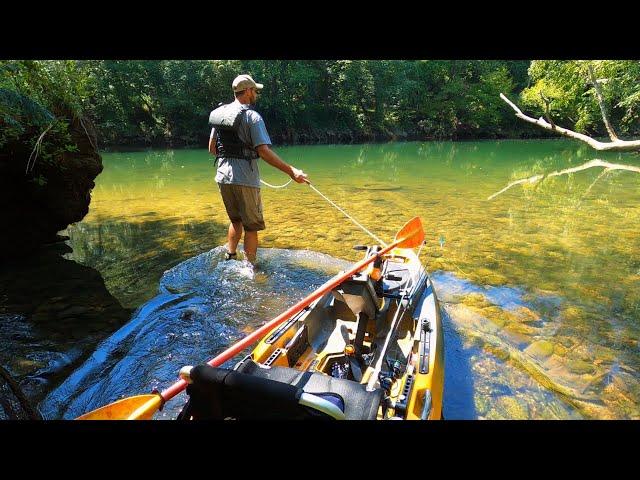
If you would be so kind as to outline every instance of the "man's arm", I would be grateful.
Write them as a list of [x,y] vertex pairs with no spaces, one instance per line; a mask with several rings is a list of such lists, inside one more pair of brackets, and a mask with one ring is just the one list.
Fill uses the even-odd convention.
[[297,169],[283,161],[267,144],[263,144],[256,147],[256,150],[259,156],[268,163],[288,175],[298,183],[310,183],[306,174],[301,170]]
[[218,155],[217,154],[216,145],[215,128],[213,128],[211,132],[208,149],[209,149],[209,152],[214,156]]

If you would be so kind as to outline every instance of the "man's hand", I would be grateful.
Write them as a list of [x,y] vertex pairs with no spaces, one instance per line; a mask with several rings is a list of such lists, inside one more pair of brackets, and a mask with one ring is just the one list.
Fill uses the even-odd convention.
[[309,179],[308,181],[308,176],[303,171],[296,168],[292,166],[291,169],[292,169],[292,173],[291,178],[294,180],[298,183],[310,183]]
[[256,150],[259,156],[268,163],[278,169],[287,174],[298,183],[310,183],[306,174],[301,170],[297,169],[283,161],[276,153],[271,150],[268,144],[261,144],[256,147]]

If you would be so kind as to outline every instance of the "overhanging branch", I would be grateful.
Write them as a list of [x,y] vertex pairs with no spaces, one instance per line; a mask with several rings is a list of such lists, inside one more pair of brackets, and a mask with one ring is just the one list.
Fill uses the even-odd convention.
[[550,124],[549,122],[542,118],[535,119],[525,114],[512,102],[507,98],[504,94],[500,93],[500,97],[516,112],[516,116],[527,122],[531,123],[547,130],[555,132],[567,137],[579,140],[588,144],[597,151],[640,151],[640,140],[629,141],[619,140],[608,142],[600,142],[586,135],[555,125]]

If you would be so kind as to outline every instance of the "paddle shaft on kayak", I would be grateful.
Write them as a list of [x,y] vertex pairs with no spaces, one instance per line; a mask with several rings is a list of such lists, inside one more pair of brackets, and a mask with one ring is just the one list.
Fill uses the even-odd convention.
[[[387,253],[398,246],[403,242],[422,231],[422,229],[412,231],[408,236],[396,241],[379,251],[375,254],[359,262],[346,272],[331,279],[324,284],[311,294],[291,307],[281,314],[246,337],[227,349],[223,352],[207,363],[211,366],[218,366],[236,355],[244,349],[252,344],[274,328],[301,311],[311,303],[341,284],[345,279],[353,275],[372,262],[377,258]],[[183,390],[187,384],[184,380],[180,380],[160,394],[165,402]]]
[[[403,226],[397,233],[392,243],[357,263],[347,271],[334,277],[328,281],[312,293],[278,316],[221,353],[207,363],[211,366],[218,366],[236,355],[274,328],[278,326],[342,283],[348,278],[361,270],[376,259],[396,248],[414,248],[422,244],[425,236],[420,217],[414,217]],[[155,391],[150,395],[142,395],[123,399],[83,415],[78,419],[148,419],[169,400],[186,388],[187,382],[181,379],[162,392]]]

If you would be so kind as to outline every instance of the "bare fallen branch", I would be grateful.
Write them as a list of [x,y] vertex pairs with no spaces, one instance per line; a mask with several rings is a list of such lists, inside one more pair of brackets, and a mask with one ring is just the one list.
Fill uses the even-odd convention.
[[618,141],[619,139],[610,122],[608,113],[598,81],[596,78],[592,65],[588,65],[588,69],[590,80],[594,88],[596,94],[596,98],[601,111],[601,115],[606,128],[611,140],[614,142]]
[[[535,183],[547,178],[576,172],[596,167],[603,167],[606,169],[603,173],[612,171],[613,170],[625,170],[640,173],[640,167],[621,164],[615,164],[603,161],[599,159],[594,159],[582,165],[546,174],[539,174],[527,178],[514,181],[509,184],[504,188],[488,197],[487,200],[491,200],[516,185],[527,183]],[[594,182],[588,189],[589,191],[595,182]],[[601,177],[599,176],[596,181]]]
[[19,385],[7,370],[0,366],[0,375],[5,381],[20,404],[21,407],[31,420],[43,420],[41,413],[35,408],[31,404],[22,391]]
[[541,117],[536,119],[526,115],[512,102],[501,92],[500,97],[516,111],[516,116],[528,122],[550,131],[556,132],[564,136],[582,141],[588,144],[597,151],[640,151],[640,140],[629,141],[619,140],[608,142],[601,142],[583,134],[555,125],[553,125]]

